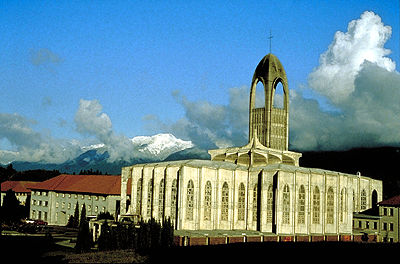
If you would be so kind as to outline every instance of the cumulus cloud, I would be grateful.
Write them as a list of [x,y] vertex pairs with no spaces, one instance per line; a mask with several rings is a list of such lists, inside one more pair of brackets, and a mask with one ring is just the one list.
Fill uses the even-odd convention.
[[102,112],[102,107],[98,100],[87,100],[81,99],[79,103],[79,107],[75,115],[75,120],[77,131],[83,134],[93,135],[97,136],[101,140],[107,139],[112,133],[112,124],[110,119],[108,115]]
[[355,80],[365,61],[371,62],[388,71],[394,71],[395,67],[395,63],[389,58],[384,56],[390,54],[390,50],[384,48],[384,45],[391,35],[391,27],[383,24],[380,17],[372,12],[366,11],[361,15],[360,19],[351,21],[348,25],[347,32],[337,31],[332,42],[326,51],[320,57],[320,64],[309,76],[309,84],[311,88],[325,96],[334,103],[340,103],[348,97],[355,89]]
[[301,93],[292,93],[291,132],[292,130],[291,144],[298,149],[314,150],[319,149],[330,150],[345,149],[364,146],[400,145],[400,137],[400,75],[395,69],[395,62],[385,56],[390,54],[390,50],[384,48],[384,45],[391,35],[391,27],[383,24],[380,17],[372,12],[367,11],[362,14],[360,18],[349,23],[347,32],[336,32],[333,40],[326,52],[321,55],[320,64],[309,76],[309,87],[327,98],[340,111],[332,113],[322,111],[315,100],[302,98]]
[[112,123],[110,118],[107,114],[102,112],[102,107],[98,100],[88,100],[80,99],[79,107],[75,115],[75,122],[77,131],[84,135],[93,136],[101,143],[105,146],[110,156],[109,162],[112,162],[116,160],[124,160],[128,161],[134,157],[134,147],[130,139],[123,135],[119,135],[114,132],[112,128]]

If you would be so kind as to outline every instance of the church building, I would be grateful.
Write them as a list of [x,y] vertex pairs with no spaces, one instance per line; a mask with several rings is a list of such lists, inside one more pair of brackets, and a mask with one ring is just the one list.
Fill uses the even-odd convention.
[[[160,221],[165,218],[170,218],[176,230],[248,230],[281,235],[352,235],[353,212],[366,210],[382,200],[382,182],[359,174],[355,175],[314,168],[300,167],[299,162],[302,154],[288,150],[289,142],[289,88],[285,71],[281,63],[275,55],[269,53],[259,63],[254,73],[251,85],[249,112],[249,140],[246,146],[209,150],[212,160],[186,160],[139,164],[122,168],[121,183],[121,214],[136,215],[146,220],[152,217]],[[264,86],[265,106],[256,108],[256,87],[259,82]],[[273,105],[275,92],[278,85],[283,88],[283,103],[279,106]]]

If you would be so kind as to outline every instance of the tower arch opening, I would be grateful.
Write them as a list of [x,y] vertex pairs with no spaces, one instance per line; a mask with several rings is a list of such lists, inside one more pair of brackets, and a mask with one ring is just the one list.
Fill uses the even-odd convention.
[[265,89],[264,85],[260,79],[256,85],[255,102],[255,108],[264,108],[265,106]]
[[273,106],[274,108],[283,109],[285,108],[285,104],[284,103],[285,97],[284,88],[282,83],[280,79],[275,86],[274,90],[273,91]]

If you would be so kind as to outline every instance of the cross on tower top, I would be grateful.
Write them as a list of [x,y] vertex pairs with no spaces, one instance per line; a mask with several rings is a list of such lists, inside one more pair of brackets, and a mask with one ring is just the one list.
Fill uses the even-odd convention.
[[270,52],[269,53],[273,52],[272,51],[272,46],[271,48],[272,44],[272,39],[273,37],[270,29],[270,33],[268,38],[269,40],[269,44]]

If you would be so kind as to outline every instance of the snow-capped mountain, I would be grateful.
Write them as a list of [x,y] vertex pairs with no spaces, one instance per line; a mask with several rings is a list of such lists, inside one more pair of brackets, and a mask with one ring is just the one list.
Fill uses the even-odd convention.
[[185,141],[177,138],[171,134],[159,134],[152,136],[138,136],[131,139],[132,142],[139,152],[145,153],[149,153],[157,159],[163,160],[173,153],[184,150],[185,149],[190,148],[194,146],[191,141]]
[[[187,141],[177,138],[173,135],[168,133],[162,133],[151,136],[138,136],[131,138],[131,143],[132,141],[134,151],[136,152],[134,156],[141,158],[153,160],[163,160],[173,153],[181,151],[190,148],[194,147],[194,145],[191,141]],[[95,144],[83,147],[81,148],[85,152],[91,150],[97,150],[97,152],[103,152],[107,150],[107,148],[104,144],[100,143],[101,144]]]
[[95,144],[82,147],[76,157],[68,160],[62,163],[48,163],[44,161],[39,162],[19,161],[18,158],[13,159],[16,155],[0,151],[0,156],[3,154],[10,158],[16,170],[44,169],[57,170],[70,173],[75,172],[77,173],[81,170],[86,170],[91,169],[114,174],[119,174],[121,167],[139,163],[153,162],[162,161],[175,153],[179,153],[185,150],[189,150],[195,146],[192,142],[179,139],[171,134],[158,134],[151,136],[138,136],[130,139],[132,146],[130,154],[132,156],[110,160],[110,148],[104,144]]

